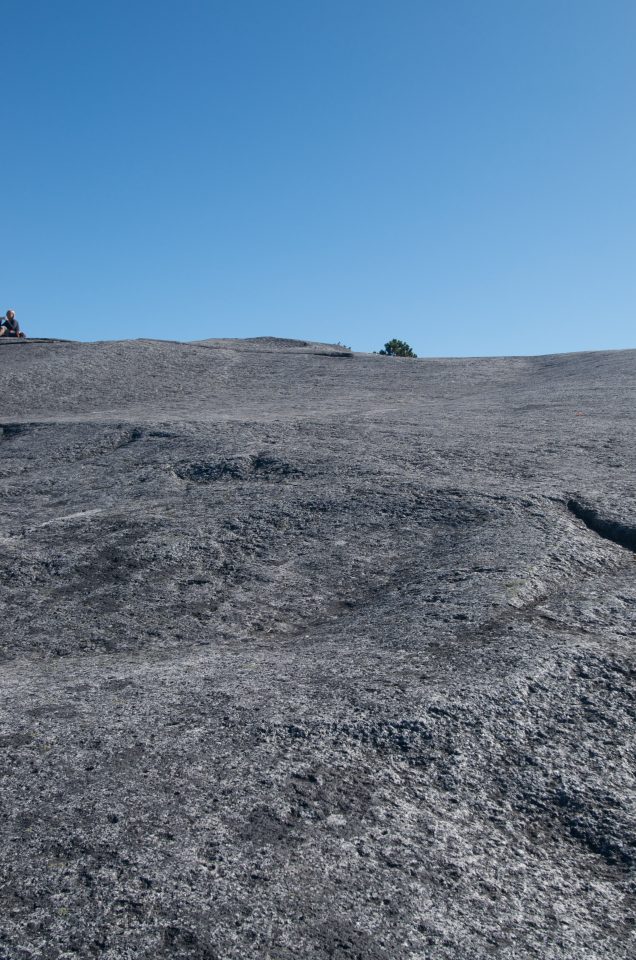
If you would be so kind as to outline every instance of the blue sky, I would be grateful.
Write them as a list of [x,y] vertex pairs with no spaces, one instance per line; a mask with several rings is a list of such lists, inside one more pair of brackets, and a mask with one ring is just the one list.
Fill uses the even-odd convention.
[[629,0],[140,0],[0,0],[0,30],[3,40],[0,175],[2,206],[0,308],[14,307],[27,334],[88,340],[142,337],[177,339],[273,335],[344,342],[360,350],[377,349],[393,335],[408,341],[420,355],[523,354],[636,346],[636,4]]

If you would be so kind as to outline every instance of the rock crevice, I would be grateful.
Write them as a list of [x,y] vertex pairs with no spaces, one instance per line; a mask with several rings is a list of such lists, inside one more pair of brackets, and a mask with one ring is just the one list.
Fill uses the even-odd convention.
[[567,510],[581,521],[592,531],[603,538],[609,540],[626,549],[636,553],[636,526],[601,515],[595,508],[588,506],[576,499],[572,498],[567,501]]

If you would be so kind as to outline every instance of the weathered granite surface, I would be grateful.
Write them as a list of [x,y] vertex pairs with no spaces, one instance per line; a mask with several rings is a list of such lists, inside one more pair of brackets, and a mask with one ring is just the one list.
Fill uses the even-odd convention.
[[78,343],[1,342],[0,514],[0,959],[67,958],[229,960],[481,960],[487,958],[632,958],[636,953],[635,845],[636,351],[499,359],[399,360],[293,340]]

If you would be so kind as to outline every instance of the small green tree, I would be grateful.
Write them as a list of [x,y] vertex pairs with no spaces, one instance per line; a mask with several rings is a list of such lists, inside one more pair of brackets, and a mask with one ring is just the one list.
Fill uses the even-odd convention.
[[379,350],[379,354],[387,356],[392,356],[416,358],[417,356],[412,349],[406,342],[397,339],[393,339],[384,344],[384,349]]

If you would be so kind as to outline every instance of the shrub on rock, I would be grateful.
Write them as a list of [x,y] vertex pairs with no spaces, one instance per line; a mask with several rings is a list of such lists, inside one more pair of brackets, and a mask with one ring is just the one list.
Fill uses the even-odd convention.
[[393,339],[384,344],[384,349],[379,350],[379,354],[389,356],[416,358],[417,356],[411,347],[404,341],[397,339]]

